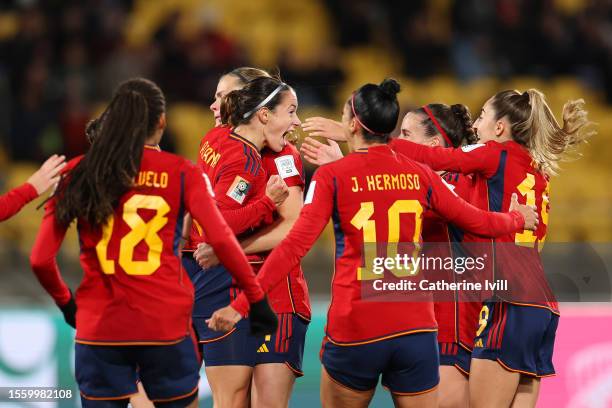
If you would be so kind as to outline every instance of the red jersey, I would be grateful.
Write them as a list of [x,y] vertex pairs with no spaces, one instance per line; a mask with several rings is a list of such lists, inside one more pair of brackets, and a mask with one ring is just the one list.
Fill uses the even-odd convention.
[[[280,283],[272,288],[268,294],[268,299],[273,309],[277,313],[295,313],[306,320],[310,320],[311,316],[311,311],[307,284],[300,264],[298,263]],[[287,144],[282,151],[278,153],[268,149],[264,149],[262,156],[263,166],[269,177],[273,175],[279,175],[289,187],[298,187],[303,190],[305,185],[304,172],[301,156],[296,148],[291,144]]]
[[[208,177],[211,183],[216,202],[227,223],[236,235],[249,234],[258,226],[271,223],[276,207],[273,201],[265,195],[267,176],[262,166],[262,159],[259,151],[252,143],[234,132],[227,126],[219,126],[209,131],[201,141],[197,165]],[[204,235],[200,226],[195,222],[192,227],[190,239],[185,248],[189,250],[197,249],[197,244],[209,240]]]
[[8,192],[7,194],[0,196],[0,221],[3,221],[11,217],[21,210],[26,204],[38,197],[38,194],[33,186],[28,183],[24,183],[23,185]]
[[507,211],[510,205],[512,193],[516,193],[520,203],[536,206],[541,221],[535,231],[526,230],[496,238],[494,251],[495,259],[493,279],[508,279],[509,292],[501,297],[505,300],[524,305],[548,308],[558,314],[558,306],[553,293],[548,284],[539,255],[539,251],[546,237],[549,209],[549,179],[535,165],[527,149],[514,141],[500,143],[495,141],[458,148],[426,147],[405,140],[396,140],[393,148],[411,158],[431,166],[435,170],[457,171],[466,174],[474,174],[474,191],[470,201],[479,207],[498,212]]
[[[208,191],[202,173],[185,159],[147,146],[144,151],[135,186],[121,197],[112,216],[104,226],[95,228],[80,218],[77,224],[81,251],[80,260],[85,275],[76,293],[77,314],[76,319],[76,342],[98,344],[165,344],[179,341],[190,332],[194,293],[192,284],[181,265],[178,253],[184,212],[189,211],[207,233],[214,233],[210,242],[221,260],[243,286],[251,302],[263,298],[263,293],[233,234],[224,221]],[[31,255],[31,264],[40,282],[59,305],[65,304],[70,298],[69,290],[60,275],[54,259],[67,230],[57,223],[54,216],[56,197],[47,204],[45,216]],[[67,170],[74,168],[81,158],[77,158],[67,165]]]
[[[467,349],[471,351],[477,322],[482,303],[466,300],[463,291],[455,291],[453,301],[445,296],[443,300],[434,302],[435,315],[438,325],[438,343],[458,343]],[[430,251],[427,256],[445,258],[449,257],[464,256],[461,245],[465,232],[454,225],[448,223],[435,212],[427,212],[424,219],[422,236],[425,243],[424,249]],[[468,201],[473,187],[473,180],[471,176],[452,172],[445,172],[441,176],[457,195]],[[458,275],[452,270],[437,272],[440,279],[450,282],[457,281]],[[460,278],[466,278],[462,274]]]
[[[274,286],[288,269],[293,268],[312,246],[331,217],[333,221],[336,239],[335,271],[332,280],[332,298],[328,313],[326,333],[330,341],[346,345],[374,341],[420,331],[436,331],[436,326],[431,295],[425,293],[416,302],[382,301],[362,298],[362,285],[380,277],[364,266],[376,255],[369,244],[409,242],[420,243],[423,214],[426,209],[432,208],[449,220],[476,232],[494,235],[520,230],[525,223],[521,213],[501,214],[487,213],[469,205],[452,193],[436,174],[424,166],[394,152],[389,146],[380,145],[357,151],[340,160],[320,167],[315,174],[309,188],[300,217],[286,238],[271,253],[257,277],[265,290]],[[245,306],[245,302],[239,302],[238,310]]]

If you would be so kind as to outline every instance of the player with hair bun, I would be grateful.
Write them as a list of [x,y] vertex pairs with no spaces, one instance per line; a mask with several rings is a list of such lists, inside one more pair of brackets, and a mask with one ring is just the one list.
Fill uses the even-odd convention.
[[[448,295],[435,302],[434,308],[438,329],[438,342],[440,357],[440,374],[439,401],[441,407],[466,406],[469,402],[469,390],[468,377],[470,369],[471,352],[476,325],[481,304],[477,302],[468,302],[463,299],[461,291],[455,291],[453,302]],[[427,146],[459,147],[471,144],[477,140],[468,107],[460,104],[450,105],[433,103],[409,111],[403,118],[398,138]],[[428,257],[443,259],[457,254],[458,245],[449,246],[448,242],[463,241],[470,236],[432,212],[427,212],[424,217],[422,235]],[[341,153],[333,144],[321,143],[312,138],[307,138],[302,148],[307,160],[319,165],[342,158]],[[469,201],[473,185],[471,176],[446,171],[438,173],[459,197]],[[319,118],[309,118],[305,127],[311,132],[324,137],[334,137],[329,129],[339,129],[329,119]],[[428,271],[437,274],[439,280],[453,281],[452,272]],[[394,146],[394,141],[390,141],[390,146]]]
[[[347,157],[319,168],[313,177],[300,217],[286,238],[273,251],[258,274],[258,279],[266,290],[275,286],[310,249],[328,222],[332,217],[336,238],[335,272],[332,282],[332,296],[321,354],[322,365],[321,396],[324,407],[364,407],[368,405],[381,375],[383,384],[391,391],[396,406],[436,406],[439,364],[433,303],[429,293],[417,294],[416,301],[381,301],[362,297],[362,285],[376,278],[363,260],[373,256],[365,244],[389,242],[391,249],[399,242],[419,245],[423,213],[431,207],[447,219],[471,231],[495,236],[536,226],[538,218],[532,208],[516,205],[510,214],[494,214],[476,209],[452,193],[439,177],[426,167],[395,153],[388,144],[399,115],[397,96],[400,84],[387,78],[380,85],[366,84],[354,92],[344,105],[342,125],[352,153]],[[366,178],[384,174],[393,177],[409,177],[413,181],[411,189],[368,183]],[[229,331],[236,322],[214,314],[210,322],[213,327]]]

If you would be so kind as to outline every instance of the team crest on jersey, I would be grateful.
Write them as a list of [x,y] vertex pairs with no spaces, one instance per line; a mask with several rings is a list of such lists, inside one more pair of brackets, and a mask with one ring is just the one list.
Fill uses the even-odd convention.
[[299,173],[294,160],[293,156],[289,155],[285,155],[274,159],[277,169],[279,175],[284,179],[290,177],[299,175]]
[[250,183],[246,180],[240,176],[236,176],[233,182],[230,186],[226,194],[231,198],[240,204],[243,204],[244,201],[248,192],[251,187]]

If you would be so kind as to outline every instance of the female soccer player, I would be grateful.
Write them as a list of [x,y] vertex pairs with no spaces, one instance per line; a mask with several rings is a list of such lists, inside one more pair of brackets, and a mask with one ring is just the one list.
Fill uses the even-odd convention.
[[[268,338],[264,337],[257,338],[256,347],[251,351],[256,357],[250,391],[252,407],[287,407],[295,379],[302,375],[302,362],[307,326],[311,316],[308,290],[301,267],[299,265],[290,272],[284,282],[278,285],[268,294],[268,298],[281,323],[276,333]],[[292,143],[288,143],[279,153],[265,147],[262,152],[262,165],[268,176],[279,175],[288,187],[288,196],[277,208],[278,216],[272,224],[261,228],[241,241],[245,253],[259,256],[251,262],[257,270],[269,252],[282,241],[297,219],[303,204],[304,175],[302,161],[299,153]],[[241,88],[254,79],[262,77],[272,77],[269,73],[261,69],[249,67],[239,67],[220,78],[215,95],[215,101],[209,106],[215,116],[215,125],[221,126],[220,107],[222,98],[230,92]],[[218,260],[210,246],[204,243],[199,245],[193,255],[203,269],[216,266]]]
[[[538,218],[530,207],[514,205],[511,214],[486,213],[471,206],[452,193],[439,177],[424,166],[395,153],[387,144],[397,121],[399,110],[396,93],[400,90],[396,81],[387,79],[379,85],[367,84],[355,91],[344,107],[342,123],[353,154],[318,169],[309,188],[301,215],[289,234],[271,254],[257,277],[266,289],[274,286],[307,253],[332,216],[336,235],[336,266],[332,284],[332,296],[322,353],[321,397],[325,407],[366,407],[372,397],[380,375],[385,386],[391,390],[396,406],[437,406],[438,362],[436,327],[431,297],[426,293],[415,294],[414,302],[378,300],[361,295],[381,276],[372,271],[372,263],[378,252],[371,253],[381,243],[389,243],[388,248],[392,253],[399,242],[419,244],[424,210],[431,208],[461,227],[483,234],[498,235],[527,228],[534,229]],[[221,330],[231,329],[234,322],[219,311],[210,318],[210,327]],[[243,314],[248,306],[240,299],[232,304]],[[384,275],[407,278],[411,275],[397,270]]]
[[560,161],[572,150],[593,134],[582,100],[567,102],[563,109],[563,122],[560,126],[541,92],[531,89],[522,93],[511,90],[498,93],[486,102],[475,125],[480,144],[461,149],[428,148],[405,142],[398,143],[397,150],[438,170],[458,171],[465,174],[473,174],[480,207],[498,211],[507,209],[510,196],[519,193],[528,205],[536,205],[542,220],[536,232],[526,231],[497,238],[495,271],[497,278],[507,279],[511,290],[505,294],[496,293],[493,301],[485,303],[482,309],[474,347],[470,380],[471,407],[496,406],[535,406],[539,392],[540,378],[554,374],[552,359],[554,340],[559,315],[557,303],[545,277],[539,253],[546,235],[549,204],[549,178],[557,173]]
[[[181,270],[178,249],[183,213],[188,210],[210,238],[209,242],[235,277],[257,310],[251,317],[252,326],[265,332],[276,329],[276,320],[239,245],[217,209],[201,173],[185,159],[160,151],[158,145],[166,125],[164,96],[156,84],[144,79],[131,79],[121,84],[95,126],[90,126],[92,145],[86,154],[71,161],[54,197],[49,201],[31,256],[31,265],[38,279],[63,312],[67,322],[76,328],[75,372],[84,407],[127,406],[128,398],[137,392],[137,379],[141,382],[150,399],[158,406],[183,407],[196,404],[199,364],[191,333],[191,313],[193,305],[193,288],[188,278]],[[61,277],[55,259],[68,227],[76,218],[81,250],[81,263],[85,274],[75,298]]]
[[[434,303],[435,314],[438,325],[438,345],[440,356],[440,374],[439,397],[440,407],[463,407],[469,405],[469,390],[468,377],[470,369],[471,353],[481,302],[468,302],[462,291],[455,291],[453,296],[440,296],[441,300]],[[459,147],[475,143],[477,138],[473,129],[471,117],[467,106],[458,104],[450,106],[436,103],[426,105],[408,112],[402,121],[400,134],[397,138],[428,146]],[[471,236],[464,233],[455,226],[447,223],[434,213],[429,212],[424,218],[422,236],[425,245],[424,249],[429,257],[444,259],[450,256],[460,256],[457,245],[449,246],[447,242],[469,241]],[[306,159],[316,165],[321,165],[340,159],[342,154],[334,141],[329,139],[330,144],[324,144],[310,137],[305,140],[302,146]],[[340,124],[329,119],[317,117],[305,120],[304,128],[314,135],[342,139],[342,135],[333,135],[341,131]],[[469,202],[472,189],[472,177],[452,172],[438,172],[446,183],[453,186],[453,191],[462,198]]]
[[[265,147],[279,153],[287,146],[286,136],[301,124],[297,115],[297,99],[292,89],[278,79],[267,76],[254,79],[241,88],[228,93],[221,104],[221,122],[229,125],[215,128],[202,139],[198,163],[211,180],[216,199],[222,213],[240,239],[250,236],[256,228],[273,222],[274,211],[285,199],[288,189],[280,175],[268,177],[260,154]],[[281,298],[275,294],[278,308],[285,312],[281,316],[280,332],[260,337],[252,337],[241,322],[232,333],[221,335],[209,329],[206,322],[215,310],[228,305],[238,294],[223,267],[211,267],[203,270],[194,259],[184,256],[184,264],[196,286],[196,302],[194,310],[194,323],[203,352],[207,375],[216,406],[248,405],[252,378],[266,389],[278,387],[278,391],[266,396],[259,386],[255,392],[260,404],[268,398],[276,404],[288,399],[294,378],[284,362],[288,360],[299,368],[302,351],[299,343],[290,348],[288,327],[295,331],[297,340],[304,335],[306,323],[294,319],[290,293]],[[276,179],[284,188],[283,195],[275,203],[263,193],[264,185]],[[193,249],[206,238],[199,234],[195,225],[188,248]],[[283,176],[293,176],[294,170],[284,158],[279,166]],[[259,372],[261,381],[253,377],[253,368],[260,363],[275,363]],[[250,255],[249,260],[262,262],[261,255]],[[268,356],[260,355],[267,350]],[[303,294],[296,300],[304,299]]]
[[65,165],[65,156],[53,155],[28,179],[26,183],[10,191],[4,195],[0,196],[0,221],[4,221],[17,213],[27,204],[58,183],[60,178],[59,174]]
[[540,378],[554,374],[552,359],[554,340],[559,314],[557,304],[545,277],[538,250],[546,237],[549,203],[549,178],[557,173],[560,160],[595,132],[589,130],[589,123],[583,100],[569,101],[563,108],[563,122],[560,126],[541,92],[531,89],[522,93],[512,90],[500,92],[486,102],[475,125],[481,144],[457,149],[429,148],[400,140],[394,147],[399,151],[438,170],[449,170],[474,175],[477,206],[497,211],[506,209],[511,195],[519,193],[529,205],[535,205],[543,220],[535,232],[526,231],[497,238],[495,272],[497,277],[508,280],[511,291],[504,296],[499,294],[493,299],[502,301],[485,303],[482,309],[474,347],[470,380],[471,407],[494,406],[535,406],[539,392]]

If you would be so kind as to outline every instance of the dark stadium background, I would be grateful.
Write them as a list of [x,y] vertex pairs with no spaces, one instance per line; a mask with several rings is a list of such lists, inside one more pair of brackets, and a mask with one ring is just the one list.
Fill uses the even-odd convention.
[[[612,10],[611,0],[392,0],[378,1],[356,0],[178,0],[88,1],[25,0],[0,2],[0,192],[4,192],[26,180],[44,158],[59,151],[71,158],[88,148],[82,130],[89,119],[99,111],[118,82],[137,75],[155,80],[167,95],[169,110],[163,148],[194,159],[200,137],[214,124],[209,108],[219,75],[241,65],[280,69],[283,79],[298,90],[300,119],[319,114],[338,119],[344,99],[359,85],[393,75],[403,87],[400,97],[403,110],[429,102],[466,103],[475,116],[486,99],[501,89],[538,87],[546,94],[557,116],[566,99],[584,97],[592,119],[599,124],[599,133],[583,151],[582,159],[564,165],[561,175],[552,181],[548,242],[550,267],[564,269],[577,294],[573,300],[590,299],[578,293],[592,281],[604,292],[597,300],[610,300],[612,198],[610,158],[612,154]],[[28,256],[41,216],[34,203],[11,220],[0,225],[0,386],[51,385],[73,387],[71,362],[71,334],[28,268]],[[306,376],[298,381],[291,407],[318,406],[318,354],[329,291],[333,242],[329,228],[303,263],[312,293],[316,315],[310,330],[304,361]],[[604,329],[612,323],[612,308],[608,302],[563,304],[569,315],[567,322],[599,317],[602,351],[608,368],[579,373],[564,372],[544,386],[540,406],[557,406],[547,399],[565,391],[564,405],[595,381],[604,381],[612,391],[612,365],[612,334]],[[74,288],[79,282],[78,247],[73,230],[64,244],[60,259],[63,273]],[[568,326],[557,335],[558,355],[576,356],[584,342],[566,343],[565,330],[572,333],[580,327]],[[593,390],[592,400],[612,406],[612,395]],[[381,390],[372,406],[388,407],[391,399]],[[67,401],[58,406],[75,406]]]

